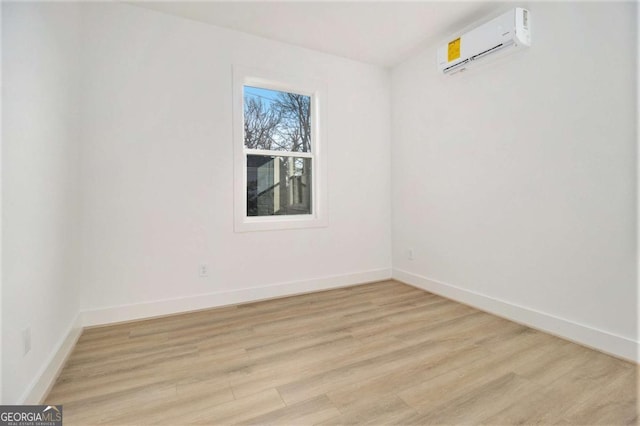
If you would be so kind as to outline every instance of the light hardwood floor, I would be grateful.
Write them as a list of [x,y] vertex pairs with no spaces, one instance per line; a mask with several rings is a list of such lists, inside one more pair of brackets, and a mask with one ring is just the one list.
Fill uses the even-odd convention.
[[45,403],[63,405],[65,425],[114,424],[268,424],[299,425],[324,424],[638,424],[637,390],[640,376],[635,365],[393,281],[388,281],[341,289],[85,330]]

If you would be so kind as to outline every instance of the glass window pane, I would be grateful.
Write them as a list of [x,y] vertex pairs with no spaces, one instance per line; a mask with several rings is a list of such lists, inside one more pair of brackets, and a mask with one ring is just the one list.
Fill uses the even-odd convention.
[[246,148],[290,152],[311,152],[311,97],[303,95],[248,86],[244,86],[244,143]]
[[263,216],[286,215],[311,214],[311,175],[312,159],[280,156],[247,155],[247,216]]

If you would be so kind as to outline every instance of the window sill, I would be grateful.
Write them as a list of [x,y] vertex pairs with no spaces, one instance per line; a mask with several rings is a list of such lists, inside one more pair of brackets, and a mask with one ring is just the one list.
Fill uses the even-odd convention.
[[273,216],[251,217],[245,217],[236,221],[234,225],[234,231],[239,233],[244,232],[299,229],[327,227],[329,222],[325,219],[318,218],[312,215],[297,215],[295,216]]

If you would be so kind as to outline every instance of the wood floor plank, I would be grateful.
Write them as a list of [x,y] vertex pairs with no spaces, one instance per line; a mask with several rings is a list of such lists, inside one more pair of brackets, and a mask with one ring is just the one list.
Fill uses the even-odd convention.
[[340,416],[340,412],[324,394],[320,396],[295,404],[271,411],[265,414],[257,416],[241,422],[240,424],[253,425],[279,425],[298,424],[311,425],[323,423],[329,419]]
[[473,347],[462,347],[459,349],[444,353],[427,361],[422,360],[408,361],[404,364],[381,375],[370,375],[363,380],[351,382],[343,386],[336,386],[331,390],[327,392],[328,397],[339,407],[355,403],[362,399],[375,400],[380,396],[388,395],[391,390],[396,395],[407,389],[427,382],[432,378],[461,367],[487,356],[487,351],[481,348]]
[[421,425],[432,424],[638,424],[637,394],[640,376],[638,366],[394,281],[387,281],[308,294],[113,325],[85,329],[45,402],[64,405],[65,425],[212,424],[285,424],[290,425],[383,424]]
[[514,399],[521,401],[523,397],[535,394],[544,390],[526,379],[520,377],[513,373],[506,374],[475,387],[466,387],[468,391],[457,397],[448,400],[443,403],[423,408],[425,415],[420,418],[419,423],[426,424],[463,424],[478,423],[480,419],[489,417],[512,405]]
[[172,384],[163,384],[155,386],[153,385],[131,389],[127,389],[117,393],[111,393],[69,402],[65,403],[64,408],[64,424],[83,424],[85,425],[112,422],[122,412],[129,413],[136,411],[138,407],[143,406],[160,405],[166,403],[166,401],[174,401],[176,396],[176,386]]
[[375,399],[364,399],[359,400],[355,403],[344,406],[340,408],[341,414],[322,423],[326,425],[333,424],[371,424],[375,425],[388,424],[401,424],[404,419],[416,417],[417,412],[395,395],[390,392]]
[[435,374],[416,385],[399,392],[400,397],[416,409],[424,411],[432,407],[441,405],[452,399],[460,397],[466,394],[470,388],[477,388],[496,378],[513,372],[516,367],[534,362],[545,353],[552,349],[539,346],[534,338],[537,334],[526,334],[529,340],[521,340],[517,334],[512,336],[512,345],[507,346],[501,351],[494,353],[485,348],[484,356],[469,361],[469,363],[458,368],[452,368],[441,374]]

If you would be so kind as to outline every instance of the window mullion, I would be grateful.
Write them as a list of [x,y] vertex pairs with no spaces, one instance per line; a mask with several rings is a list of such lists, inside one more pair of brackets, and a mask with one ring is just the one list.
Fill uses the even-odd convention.
[[313,153],[307,152],[280,151],[267,150],[263,150],[250,148],[245,147],[244,150],[245,154],[250,155],[276,156],[289,157],[310,158],[314,157]]

